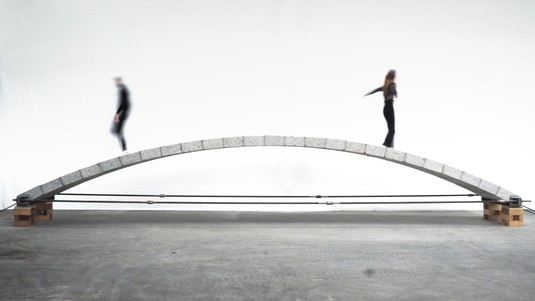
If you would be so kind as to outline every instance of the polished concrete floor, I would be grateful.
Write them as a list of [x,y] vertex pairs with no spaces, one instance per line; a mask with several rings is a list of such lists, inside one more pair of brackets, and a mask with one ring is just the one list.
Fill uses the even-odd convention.
[[54,220],[26,228],[13,228],[11,211],[0,213],[0,300],[412,300],[535,300],[535,216],[525,213],[524,227],[512,228],[482,219],[482,212],[461,211],[441,212],[338,212],[304,213],[205,212],[136,211],[55,211]]

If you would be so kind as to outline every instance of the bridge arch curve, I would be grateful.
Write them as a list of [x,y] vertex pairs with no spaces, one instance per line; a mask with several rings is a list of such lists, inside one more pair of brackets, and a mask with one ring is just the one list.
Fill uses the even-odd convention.
[[282,136],[239,136],[201,140],[164,146],[145,150],[125,155],[98,163],[94,165],[78,170],[31,189],[19,195],[18,199],[23,197],[33,201],[50,199],[55,195],[78,185],[109,173],[135,165],[162,158],[194,152],[227,148],[270,146],[291,147],[300,147],[321,149],[344,152],[367,156],[392,162],[424,172],[455,184],[479,195],[484,199],[509,201],[514,194],[503,188],[466,172],[426,158],[414,155],[390,148],[337,139],[306,137]]

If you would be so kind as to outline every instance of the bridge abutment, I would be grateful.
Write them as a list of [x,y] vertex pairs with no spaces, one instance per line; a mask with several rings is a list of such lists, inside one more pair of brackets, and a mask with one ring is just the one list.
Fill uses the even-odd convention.
[[494,221],[502,224],[509,227],[519,227],[523,226],[523,209],[521,205],[521,199],[511,198],[511,202],[499,203],[495,201],[486,199],[482,199],[484,205],[483,218],[490,221]]
[[19,227],[28,227],[32,226],[35,222],[36,210],[36,206],[28,204],[24,205],[17,205],[13,211],[14,213],[14,226]]
[[53,205],[54,197],[43,200],[36,202],[30,199],[23,195],[24,196],[20,196],[16,199],[17,205],[13,211],[14,213],[14,226],[19,227],[29,227],[33,225],[38,222],[52,220],[53,216]]
[[47,221],[52,220],[53,216],[53,198],[42,202],[40,202],[36,203],[36,219],[38,222],[43,221]]

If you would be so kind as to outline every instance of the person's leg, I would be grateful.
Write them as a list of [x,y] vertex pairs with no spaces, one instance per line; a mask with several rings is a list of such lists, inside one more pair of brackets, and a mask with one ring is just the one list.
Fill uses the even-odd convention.
[[384,146],[389,147],[393,147],[393,142],[395,131],[395,117],[394,113],[393,104],[391,103],[385,103],[385,106],[383,112],[385,118],[387,123],[388,131],[387,135],[383,144]]
[[123,132],[119,133],[119,137],[121,144],[123,152],[124,151],[128,150],[127,149],[126,143],[123,133],[121,133]]
[[127,150],[125,137],[124,136],[123,131],[125,119],[121,119],[116,125],[115,132],[116,133],[121,144],[122,150],[125,151]]

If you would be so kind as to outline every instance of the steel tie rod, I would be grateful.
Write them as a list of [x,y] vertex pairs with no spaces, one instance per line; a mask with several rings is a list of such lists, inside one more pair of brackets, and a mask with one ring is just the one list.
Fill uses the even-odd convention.
[[208,195],[190,194],[172,194],[168,195],[164,194],[112,194],[96,193],[98,194],[90,193],[60,193],[59,196],[86,196],[109,197],[147,197],[170,198],[398,198],[413,197],[411,198],[420,197],[469,197],[480,196],[477,194],[408,194],[404,195],[400,194],[394,195],[222,195],[212,194]]

